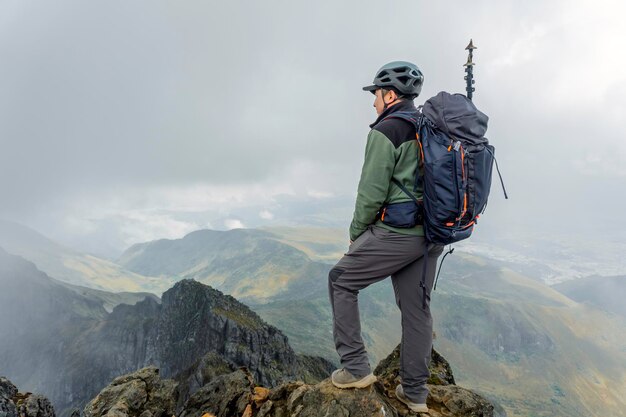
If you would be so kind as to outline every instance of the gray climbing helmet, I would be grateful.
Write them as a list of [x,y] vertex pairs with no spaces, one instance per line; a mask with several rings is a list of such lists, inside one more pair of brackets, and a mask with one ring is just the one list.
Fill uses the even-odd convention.
[[393,87],[399,94],[404,95],[417,97],[421,91],[424,79],[423,75],[419,68],[414,64],[406,61],[395,61],[387,64],[380,68],[377,72],[372,85],[363,87],[363,90],[373,92],[380,88],[384,88]]

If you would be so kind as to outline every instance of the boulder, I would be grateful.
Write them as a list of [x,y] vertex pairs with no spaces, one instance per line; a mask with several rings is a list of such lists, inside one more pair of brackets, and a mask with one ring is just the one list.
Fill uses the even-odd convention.
[[46,397],[28,392],[24,393],[20,393],[15,385],[5,377],[0,377],[0,417],[55,417],[55,412],[53,406]]
[[132,373],[120,376],[116,378],[85,406],[82,417],[169,417],[174,415],[178,396],[177,383],[168,379],[162,380],[159,375],[159,369],[153,366],[149,366]]

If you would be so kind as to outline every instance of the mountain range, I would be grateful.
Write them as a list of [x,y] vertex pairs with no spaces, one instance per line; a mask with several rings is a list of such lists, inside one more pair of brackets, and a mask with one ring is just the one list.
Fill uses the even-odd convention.
[[[436,336],[434,345],[449,360],[459,382],[504,407],[510,416],[569,416],[614,415],[625,406],[623,397],[626,356],[626,327],[623,317],[600,309],[592,303],[582,301],[573,294],[571,298],[531,276],[525,276],[510,269],[497,260],[465,253],[458,250],[445,261],[431,304]],[[215,288],[244,302],[266,322],[284,332],[295,352],[312,356],[321,356],[337,365],[337,357],[333,347],[326,284],[328,271],[347,248],[347,243],[341,233],[308,227],[300,235],[294,227],[258,230],[238,229],[227,232],[200,230],[176,240],[164,239],[132,246],[116,261],[120,269],[141,276],[150,276],[165,282],[192,279]],[[360,292],[360,303],[364,339],[373,364],[387,356],[400,340],[400,321],[391,286],[385,280]]]

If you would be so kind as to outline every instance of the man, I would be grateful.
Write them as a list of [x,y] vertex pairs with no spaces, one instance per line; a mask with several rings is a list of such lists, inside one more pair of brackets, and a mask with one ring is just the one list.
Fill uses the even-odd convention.
[[[331,378],[334,385],[340,388],[364,388],[375,382],[361,335],[358,301],[358,291],[391,275],[397,304],[401,311],[402,334],[400,363],[402,383],[396,387],[396,396],[415,412],[427,412],[426,399],[429,393],[426,382],[430,375],[429,366],[432,344],[432,320],[429,307],[430,293],[433,283],[437,260],[443,249],[442,245],[430,245],[427,249],[422,224],[409,227],[391,227],[381,215],[382,206],[413,200],[405,192],[412,192],[418,200],[422,198],[422,189],[417,180],[423,169],[418,163],[419,148],[414,125],[406,120],[390,117],[398,112],[419,114],[413,103],[423,87],[423,74],[413,63],[397,61],[385,65],[378,71],[372,85],[362,88],[375,94],[374,104],[378,117],[370,127],[352,222],[350,226],[350,245],[348,251],[329,273],[329,295],[333,313],[333,333],[335,345],[343,368],[334,371]],[[405,190],[399,187],[395,181],[399,182]]]

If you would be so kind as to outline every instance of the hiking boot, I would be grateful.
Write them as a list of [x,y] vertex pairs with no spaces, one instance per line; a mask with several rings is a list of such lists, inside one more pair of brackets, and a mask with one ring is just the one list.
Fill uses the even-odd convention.
[[397,399],[406,404],[409,409],[416,412],[420,412],[425,413],[430,412],[426,404],[427,403],[417,403],[413,402],[406,397],[404,393],[403,388],[401,384],[398,384],[395,391]]
[[343,368],[334,371],[331,376],[331,380],[334,385],[339,388],[365,388],[372,384],[377,380],[376,376],[371,373],[365,376],[361,377],[356,377],[349,372]]

